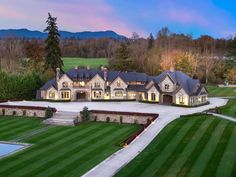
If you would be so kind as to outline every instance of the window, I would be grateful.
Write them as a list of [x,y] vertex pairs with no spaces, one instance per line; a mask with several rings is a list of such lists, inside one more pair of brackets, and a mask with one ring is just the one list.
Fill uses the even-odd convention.
[[63,82],[62,85],[64,87],[68,87],[68,82]]
[[155,93],[151,93],[151,100],[154,101],[156,100],[156,96]]
[[123,97],[123,92],[121,91],[116,91],[115,94],[116,97]]
[[179,102],[180,104],[184,104],[184,97],[185,96],[181,95],[179,97]]
[[202,102],[206,102],[207,98],[206,96],[202,96]]
[[120,87],[121,86],[121,82],[119,81],[117,81],[117,87]]
[[49,91],[49,98],[54,99],[55,97],[55,92],[53,91]]
[[165,90],[169,90],[169,86],[170,88],[169,84],[165,84]]
[[85,82],[83,81],[81,82],[79,82],[79,87],[84,87],[85,86]]
[[61,92],[61,98],[64,99],[69,99],[70,97],[70,96],[69,92]]
[[99,91],[95,91],[94,94],[94,98],[101,98],[102,93],[100,92],[102,91],[97,92]]
[[94,85],[95,88],[100,88],[100,83],[99,82],[95,82]]

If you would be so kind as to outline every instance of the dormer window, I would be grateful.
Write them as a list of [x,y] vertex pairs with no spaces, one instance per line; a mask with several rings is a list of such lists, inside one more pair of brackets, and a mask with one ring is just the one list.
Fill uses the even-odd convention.
[[67,88],[68,86],[68,82],[63,82],[62,85],[63,87]]
[[169,86],[170,88],[169,84],[165,84],[165,90],[169,90]]

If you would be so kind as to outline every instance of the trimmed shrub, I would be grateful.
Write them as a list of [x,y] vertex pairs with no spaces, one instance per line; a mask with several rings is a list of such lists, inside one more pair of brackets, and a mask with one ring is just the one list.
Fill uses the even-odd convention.
[[94,119],[95,123],[97,120],[97,116],[95,116]]
[[123,122],[123,118],[124,117],[120,116],[120,124],[124,123]]
[[85,106],[83,109],[83,111],[81,111],[83,121],[84,120],[89,120],[90,116],[90,110],[89,112],[88,107]]
[[2,109],[2,115],[5,116],[5,109]]
[[107,117],[106,120],[107,123],[111,122],[110,121],[110,117]]
[[34,117],[37,117],[37,113],[35,111],[34,113]]
[[49,118],[53,117],[53,108],[49,107],[47,107],[45,114],[45,118]]
[[23,116],[26,116],[26,110],[23,110]]
[[16,111],[14,110],[12,114],[14,117],[16,115]]

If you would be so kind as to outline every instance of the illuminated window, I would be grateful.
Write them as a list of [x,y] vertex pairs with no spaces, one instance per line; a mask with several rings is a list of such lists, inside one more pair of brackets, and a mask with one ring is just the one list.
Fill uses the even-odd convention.
[[117,87],[120,87],[121,86],[121,82],[119,81],[117,81]]
[[70,96],[69,92],[61,92],[61,98],[64,99],[69,99],[70,97]]
[[180,96],[179,97],[179,103],[182,104],[184,103],[184,96],[182,95]]
[[121,91],[116,91],[115,94],[116,97],[123,97],[123,92]]
[[154,101],[156,100],[156,96],[155,93],[151,93],[151,100]]
[[83,82],[79,82],[79,87],[84,87],[85,86],[85,82],[81,81]]
[[54,91],[50,91],[49,94],[49,98],[54,99],[55,97],[55,92]]

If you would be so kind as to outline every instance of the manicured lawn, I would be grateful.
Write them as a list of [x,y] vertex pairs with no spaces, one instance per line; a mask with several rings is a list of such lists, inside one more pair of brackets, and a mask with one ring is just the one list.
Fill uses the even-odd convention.
[[[103,123],[87,122],[75,127],[53,127],[42,133],[25,140],[24,142],[33,144],[33,146],[10,157],[0,160],[0,176],[7,177],[32,177],[34,176],[43,177],[56,176],[54,177],[68,176],[75,177],[80,176],[116,151],[120,149],[119,143],[141,127],[138,125],[123,125],[108,123]],[[1,120],[0,130],[12,123],[8,122],[4,123],[5,120]],[[23,125],[20,121],[16,120],[16,124]],[[10,128],[4,131],[12,131]]]
[[68,71],[70,69],[75,67],[76,66],[90,66],[92,68],[99,68],[101,65],[106,66],[108,65],[108,60],[105,58],[77,58],[65,57],[63,58],[64,64],[64,71]]
[[232,96],[236,96],[236,88],[230,87],[225,88],[221,88],[217,86],[208,86],[206,87],[209,92],[209,96],[212,97],[223,97]]
[[40,120],[35,118],[26,118],[20,117],[16,118],[9,116],[10,117],[6,116],[7,117],[0,116],[0,141],[11,140],[30,132],[41,128],[43,127]]
[[221,114],[227,115],[233,117],[235,117],[236,118],[236,98],[234,99],[235,98],[230,98],[227,104],[228,105],[222,106],[224,107],[219,108]]
[[212,116],[200,115],[202,116],[191,116],[177,120],[168,125],[151,143],[145,150],[119,172],[115,177],[129,177],[133,176],[138,177],[138,176],[149,177],[160,177],[164,176],[171,177],[183,177],[187,176],[192,177],[209,177],[213,176],[220,177],[234,177],[236,173],[236,155],[235,151],[236,147],[236,123],[230,122],[226,120],[219,119]]

